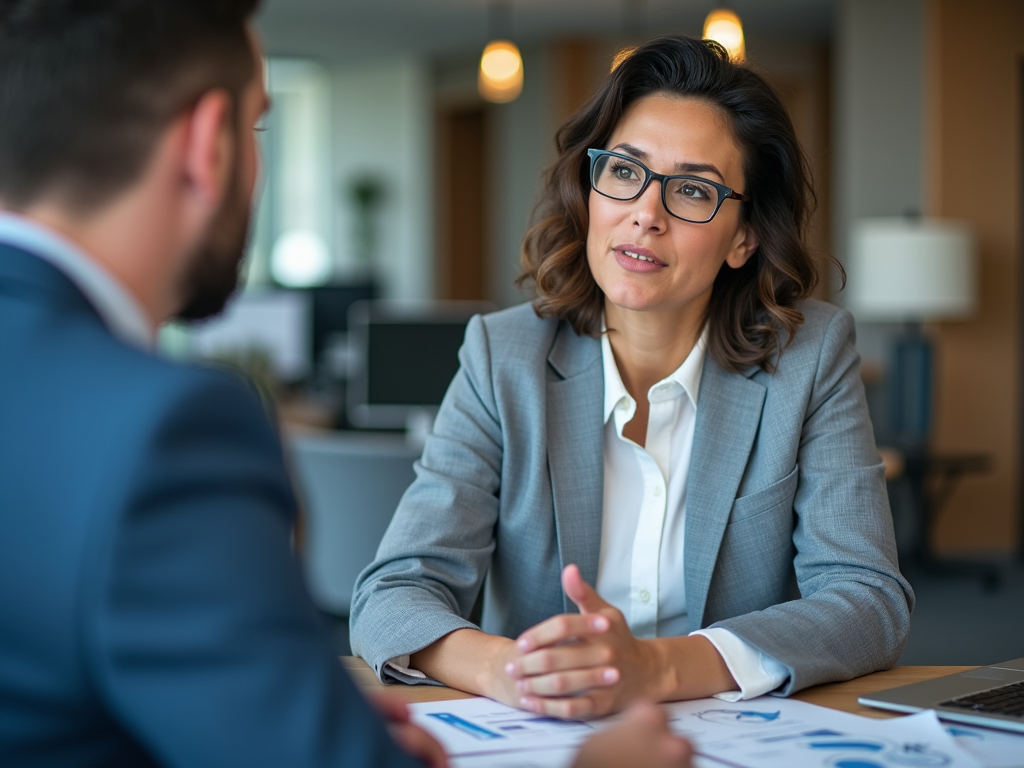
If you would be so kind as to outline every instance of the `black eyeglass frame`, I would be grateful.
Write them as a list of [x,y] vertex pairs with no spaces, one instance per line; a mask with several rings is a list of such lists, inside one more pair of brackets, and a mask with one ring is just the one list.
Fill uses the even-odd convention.
[[[652,180],[661,181],[661,200],[664,208],[673,217],[691,223],[708,223],[715,217],[726,199],[734,199],[741,202],[749,202],[751,198],[726,186],[699,176],[685,175],[667,175],[652,171],[636,158],[609,150],[591,148],[586,151],[590,161],[589,179],[592,190],[609,199],[623,201],[635,200],[645,192]],[[719,197],[715,209],[707,219],[701,220],[687,219],[673,212],[666,203],[666,182],[676,179],[690,180],[710,185],[718,191]],[[627,198],[614,197],[597,189],[594,179],[597,159],[604,156],[617,157],[636,165],[643,169],[646,175],[643,184],[635,194]]]

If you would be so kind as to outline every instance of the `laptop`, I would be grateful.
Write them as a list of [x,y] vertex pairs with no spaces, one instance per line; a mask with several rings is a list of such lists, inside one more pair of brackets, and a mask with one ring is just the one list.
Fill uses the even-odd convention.
[[893,711],[911,713],[933,708],[940,719],[1024,733],[1024,657],[1012,660],[964,672],[885,690],[857,698],[860,704]]

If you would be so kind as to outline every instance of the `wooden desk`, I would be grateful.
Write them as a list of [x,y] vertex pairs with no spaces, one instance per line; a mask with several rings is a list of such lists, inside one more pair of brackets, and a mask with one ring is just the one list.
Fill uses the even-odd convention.
[[[971,666],[902,666],[849,681],[816,686],[794,694],[793,698],[829,708],[872,717],[883,718],[901,716],[895,713],[864,707],[857,703],[858,696],[887,688],[899,686],[975,668]],[[434,701],[469,698],[469,694],[449,688],[433,686],[385,686],[378,681],[372,671],[363,660],[355,657],[341,657],[342,664],[363,692],[398,692],[410,702]]]

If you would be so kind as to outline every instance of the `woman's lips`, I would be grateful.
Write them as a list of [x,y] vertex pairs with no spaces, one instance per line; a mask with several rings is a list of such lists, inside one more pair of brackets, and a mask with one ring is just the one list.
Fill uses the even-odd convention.
[[646,273],[659,271],[667,265],[655,258],[651,252],[646,249],[621,246],[614,249],[616,256],[616,260],[621,267],[631,272]]

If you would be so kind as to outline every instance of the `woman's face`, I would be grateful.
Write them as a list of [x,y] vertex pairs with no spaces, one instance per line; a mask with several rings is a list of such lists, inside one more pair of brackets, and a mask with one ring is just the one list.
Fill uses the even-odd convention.
[[[710,298],[713,282],[723,263],[737,269],[748,260],[758,244],[750,228],[742,222],[739,201],[726,199],[712,221],[697,225],[671,216],[661,202],[661,181],[652,181],[641,196],[628,202],[610,199],[590,190],[587,261],[594,278],[606,296],[606,311],[683,312],[688,318],[700,317]],[[656,94],[641,98],[627,109],[605,148],[635,158],[657,173],[693,175],[723,184],[739,192],[746,192],[741,150],[733,138],[726,118],[717,108],[699,100]]]

